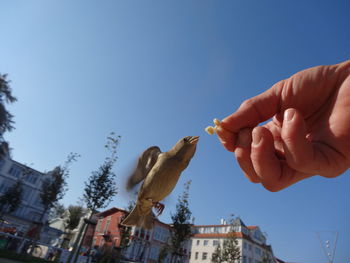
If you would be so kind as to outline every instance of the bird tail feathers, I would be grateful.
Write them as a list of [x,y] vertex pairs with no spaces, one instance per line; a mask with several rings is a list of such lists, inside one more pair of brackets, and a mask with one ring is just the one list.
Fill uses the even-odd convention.
[[130,213],[121,223],[122,225],[127,226],[135,226],[140,227],[146,229],[152,229],[153,227],[154,220],[154,216],[151,209],[150,209],[146,211],[142,211],[141,207],[137,204],[132,211]]

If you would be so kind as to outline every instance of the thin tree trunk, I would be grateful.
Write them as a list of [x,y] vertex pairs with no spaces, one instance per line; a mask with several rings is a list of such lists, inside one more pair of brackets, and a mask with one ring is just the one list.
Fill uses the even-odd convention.
[[38,228],[35,234],[34,233],[34,237],[32,241],[32,246],[29,253],[31,256],[33,252],[37,243],[37,242],[40,238],[41,231],[44,224],[42,223],[44,222],[42,222],[45,215],[48,209],[47,207],[42,214],[39,220],[39,223]]
[[77,251],[77,247],[79,246],[79,242],[82,235],[85,227],[85,223],[80,227],[78,235],[73,245],[73,250],[71,251],[67,261],[67,263],[71,263],[73,257]]
[[[83,235],[78,244],[79,244],[76,252],[75,257],[73,261],[73,263],[76,263],[79,255],[80,250],[82,246],[82,244],[85,238],[88,227],[88,223],[85,223],[84,221],[84,227],[83,225],[84,232],[83,230]],[[90,215],[89,219],[89,221],[91,217]]]

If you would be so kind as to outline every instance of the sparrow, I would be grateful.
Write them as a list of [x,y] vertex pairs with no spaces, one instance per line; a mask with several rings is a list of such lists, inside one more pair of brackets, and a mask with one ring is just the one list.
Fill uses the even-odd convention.
[[154,207],[158,213],[158,217],[163,211],[165,206],[159,202],[170,194],[176,185],[183,170],[185,170],[195,153],[199,136],[188,136],[181,139],[167,152],[161,152],[160,148],[156,146],[153,146],[145,150],[138,159],[137,165],[135,170],[129,178],[126,187],[128,191],[143,180],[143,182],[137,196],[136,205],[125,219],[120,223],[125,226],[135,226],[147,229],[152,229],[155,216],[151,210]]

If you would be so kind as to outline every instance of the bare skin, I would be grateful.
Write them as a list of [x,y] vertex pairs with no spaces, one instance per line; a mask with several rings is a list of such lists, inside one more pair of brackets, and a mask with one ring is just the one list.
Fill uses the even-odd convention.
[[[320,66],[304,70],[288,78],[277,83],[265,92],[243,102],[237,111],[225,118],[217,130],[220,141],[227,150],[234,153],[240,166],[249,180],[255,183],[261,183],[267,190],[275,192],[283,189],[303,179],[316,175],[330,178],[338,176],[346,171],[350,166],[350,60],[339,64],[326,66]],[[257,126],[266,120],[271,120],[261,126]]]

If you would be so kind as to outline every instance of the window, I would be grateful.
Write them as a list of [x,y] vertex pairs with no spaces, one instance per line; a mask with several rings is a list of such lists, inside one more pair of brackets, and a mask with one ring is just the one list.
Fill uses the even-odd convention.
[[5,160],[4,159],[0,159],[0,170],[1,170],[5,163]]
[[251,252],[252,248],[252,245],[250,243],[249,245],[249,249]]
[[199,253],[199,252],[195,252],[195,258],[197,261]]
[[26,187],[21,188],[23,189],[22,192],[21,199],[26,201],[29,202],[31,197],[32,192],[32,188],[31,190],[30,188],[25,186]]
[[118,247],[119,245],[119,238],[114,238],[113,243],[114,247]]
[[27,175],[25,180],[30,183],[33,184],[35,184],[36,183],[39,176],[37,175],[39,174],[34,174],[32,173]]
[[200,240],[197,240],[196,245],[199,246],[200,244]]
[[219,244],[219,240],[213,240],[213,246],[218,246]]
[[247,249],[247,243],[244,242],[243,244],[243,248],[246,249]]
[[258,255],[260,255],[261,251],[259,247],[255,247],[255,253]]
[[243,256],[243,262],[241,263],[247,263],[247,257],[245,256]]
[[[99,248],[102,248],[104,246],[105,240],[102,238],[99,245]],[[251,262],[250,261],[250,263],[251,263]]]
[[207,246],[209,241],[208,240],[204,240],[203,245],[206,246]]
[[12,165],[9,171],[9,175],[10,174],[15,177],[18,178],[19,178],[22,172],[22,169],[19,167],[15,165]]
[[110,224],[111,219],[110,215],[108,218],[107,216],[107,220],[104,230],[104,232],[107,232]]
[[23,206],[19,206],[19,208],[18,208],[13,212],[12,213],[13,215],[24,218],[26,217],[26,212],[27,212],[25,208]]
[[160,250],[159,246],[152,246],[150,252],[150,259],[155,260],[157,260],[159,255],[159,250]]
[[250,256],[249,259],[248,263],[252,263],[252,258]]
[[208,253],[207,252],[203,252],[202,255],[202,260],[206,260],[207,258]]
[[99,232],[100,232],[102,223],[102,219],[99,219],[96,227],[96,231]]
[[0,187],[0,193],[5,193],[12,184],[12,182],[8,180],[5,179],[1,182]]
[[28,218],[33,221],[39,221],[41,216],[41,214],[37,212],[36,212],[33,211],[29,213]]

